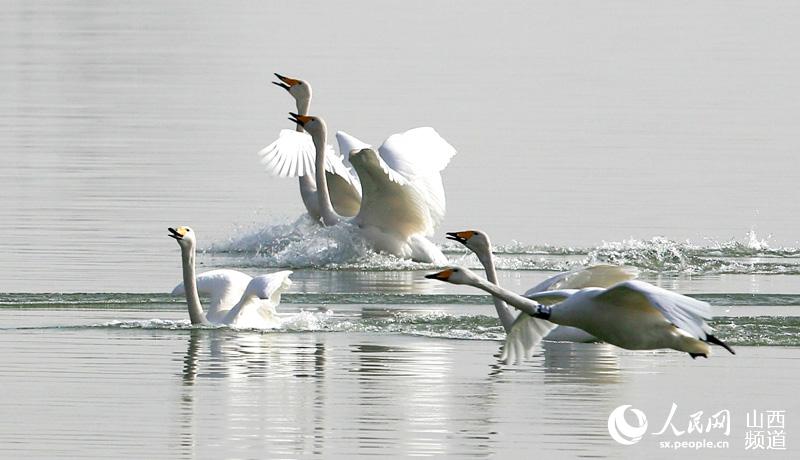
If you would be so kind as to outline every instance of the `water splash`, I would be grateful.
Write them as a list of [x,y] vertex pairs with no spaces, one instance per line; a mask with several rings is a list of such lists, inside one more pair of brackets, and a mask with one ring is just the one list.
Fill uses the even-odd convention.
[[[496,265],[499,270],[563,271],[598,263],[625,264],[650,272],[700,274],[800,274],[800,260],[790,260],[800,256],[800,248],[772,247],[769,242],[771,235],[760,237],[751,229],[742,241],[734,239],[723,241],[707,239],[700,245],[657,237],[649,239],[630,239],[617,242],[604,242],[593,248],[545,245],[529,245],[516,241],[506,245],[495,245]],[[227,255],[226,266],[261,268],[279,267],[371,271],[426,270],[433,266],[373,251],[366,245],[355,227],[347,223],[331,227],[322,227],[304,214],[293,222],[281,223],[260,228],[240,229],[229,240],[217,243],[204,251],[209,255]],[[461,245],[448,240],[440,247],[452,262],[475,269],[483,268],[478,259]]]
[[303,215],[293,222],[267,226],[259,229],[239,230],[235,236],[224,242],[214,244],[203,252],[214,254],[240,254],[239,266],[270,267],[311,268],[333,270],[341,269],[352,270],[409,270],[429,268],[433,265],[415,262],[388,254],[376,252],[367,246],[355,225],[344,222],[332,227],[322,227],[307,215]]
[[192,325],[189,320],[171,320],[159,319],[137,320],[114,320],[89,326],[93,328],[135,329],[177,330],[206,329],[223,329],[265,331],[301,332],[308,332],[324,330],[329,330],[328,323],[332,320],[334,313],[331,309],[321,312],[313,312],[302,310],[296,314],[280,317],[280,326],[273,328],[262,329],[236,328],[230,326],[217,324],[203,325]]
[[680,243],[660,237],[656,237],[649,240],[641,240],[631,239],[620,242],[603,242],[601,246],[589,252],[587,259],[588,264],[606,263],[635,266],[641,269],[660,272],[669,271],[687,272],[696,270],[703,271],[708,270],[715,261],[707,261],[695,255],[699,248],[693,246],[688,243]]
[[[446,339],[503,341],[505,334],[497,318],[493,316],[479,315],[454,315],[441,312],[396,312],[370,317],[357,317],[337,316],[330,310],[319,312],[303,311],[282,319],[282,325],[275,329],[261,330],[247,329],[244,331],[267,334],[280,333],[317,332],[391,334],[412,335]],[[710,322],[717,336],[734,346],[800,346],[800,317],[788,317],[743,316],[739,317],[718,317]],[[141,320],[111,321],[93,325],[88,328],[167,330],[217,329],[236,330],[223,326],[192,326],[188,320],[176,320],[149,319]]]
[[585,263],[606,263],[631,265],[647,271],[660,272],[732,274],[800,274],[800,264],[796,261],[787,261],[786,263],[766,262],[758,258],[793,258],[800,255],[800,248],[770,248],[767,239],[759,239],[752,230],[746,234],[747,242],[732,240],[721,242],[709,240],[711,244],[707,246],[698,246],[688,242],[678,242],[661,237],[655,237],[649,240],[632,239],[619,242],[604,242],[601,246],[589,251]]

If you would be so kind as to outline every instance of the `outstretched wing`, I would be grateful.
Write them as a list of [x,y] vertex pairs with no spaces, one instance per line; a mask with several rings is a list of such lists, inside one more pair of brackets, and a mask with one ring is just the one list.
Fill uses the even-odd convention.
[[286,270],[264,275],[254,277],[248,285],[247,290],[248,294],[254,295],[260,299],[268,301],[273,307],[278,305],[281,300],[281,294],[291,286],[292,282],[289,276],[294,272]]
[[597,295],[595,300],[614,305],[645,309],[655,309],[674,325],[694,337],[703,340],[710,330],[705,320],[712,318],[710,304],[637,280],[630,280],[618,284]]
[[589,267],[578,269],[557,274],[547,279],[530,289],[525,294],[526,297],[537,292],[548,291],[563,289],[580,289],[588,287],[608,287],[621,282],[632,279],[638,276],[638,269],[633,267],[602,264]]
[[452,157],[456,154],[456,150],[431,127],[422,127],[409,130],[403,133],[393,134],[380,146],[379,151],[381,155],[393,169],[405,176],[410,180],[417,176],[441,171],[445,169]]
[[[607,287],[634,278],[638,275],[638,269],[631,267],[602,264],[584,268],[560,273],[545,280],[527,291],[524,296],[530,299],[546,305],[550,305],[563,301],[580,289],[588,287]],[[506,337],[504,351],[513,354],[512,358],[503,359],[507,362],[519,362],[531,355],[533,349],[555,326],[546,329],[544,323],[551,326],[552,323],[531,317],[525,314],[519,314]],[[592,338],[587,332],[586,338]]]
[[234,327],[255,328],[273,328],[280,325],[275,308],[280,302],[282,293],[292,285],[289,276],[293,273],[289,271],[281,271],[272,274],[257,276],[250,281],[240,302],[227,313],[222,322]]
[[431,234],[444,218],[446,210],[446,203],[445,194],[440,173],[447,165],[456,152],[455,148],[440,136],[432,127],[421,127],[390,136],[379,148],[380,156],[391,171],[404,177],[417,191],[424,200],[428,210],[433,227],[429,230]]
[[364,149],[350,155],[350,161],[358,173],[363,193],[360,211],[353,222],[362,227],[373,227],[384,233],[398,236],[405,239],[415,234],[429,232],[433,227],[425,200],[420,194],[418,190],[399,174],[387,172],[388,167],[373,149]]
[[[506,335],[505,342],[501,359],[507,363],[519,363],[531,355],[534,348],[557,326],[551,322],[533,317],[521,311],[516,318]],[[562,290],[548,291],[534,293],[526,293],[525,297],[545,305],[551,305],[562,301],[578,291],[573,289],[566,289]]]
[[507,335],[503,348],[501,359],[506,363],[519,363],[531,355],[534,349],[548,333],[556,327],[554,323],[533,317],[525,313],[520,313],[517,317]]
[[[311,136],[304,132],[299,132],[285,129],[280,132],[278,139],[260,151],[261,162],[269,174],[280,177],[297,177],[307,175],[314,176],[316,152]],[[325,170],[340,177],[347,183],[352,185],[354,179],[349,170],[344,164],[342,158],[330,145],[326,145],[325,156]]]
[[[196,276],[197,289],[199,294],[210,299],[206,315],[211,322],[216,321],[220,313],[229,310],[240,300],[252,278],[252,277],[236,270],[224,269],[218,269],[205,272]],[[175,287],[171,293],[173,295],[185,295],[185,288],[182,281]]]

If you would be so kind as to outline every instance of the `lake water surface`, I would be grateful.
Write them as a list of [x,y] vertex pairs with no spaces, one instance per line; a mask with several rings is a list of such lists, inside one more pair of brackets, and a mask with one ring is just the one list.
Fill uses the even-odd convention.
[[[0,13],[0,409],[0,458],[340,458],[394,456],[529,458],[634,457],[673,458],[677,452],[662,442],[728,442],[728,447],[680,448],[680,454],[700,458],[795,458],[800,437],[796,394],[800,340],[800,203],[797,199],[800,102],[800,6],[792,2],[701,2],[650,4],[616,1],[508,2],[498,5],[410,1],[378,8],[371,2],[57,2],[6,2]],[[475,291],[423,279],[433,267],[372,253],[341,229],[319,229],[305,219],[295,181],[268,177],[255,154],[276,137],[294,103],[270,82],[272,71],[306,79],[315,87],[311,112],[325,117],[331,130],[342,129],[376,145],[390,134],[422,125],[434,126],[459,152],[444,173],[449,213],[436,240],[452,261],[477,269],[478,260],[443,239],[443,232],[479,228],[492,235],[498,251],[501,284],[519,292],[560,271],[602,261],[637,266],[642,279],[708,301],[715,311],[714,327],[738,352],[696,361],[676,352],[632,352],[601,344],[546,343],[522,366],[503,365],[497,358],[504,334],[488,298]],[[256,274],[289,267],[295,282],[281,305],[282,328],[270,332],[190,327],[183,301],[166,295],[180,279],[179,250],[165,228],[190,224],[201,239],[200,270],[225,267]],[[748,412],[784,410],[786,450],[746,449]],[[613,441],[606,426],[612,409],[629,404],[646,412],[650,427],[641,441],[628,447]],[[730,434],[659,432],[674,402],[674,425],[684,432],[692,415],[730,411]]]

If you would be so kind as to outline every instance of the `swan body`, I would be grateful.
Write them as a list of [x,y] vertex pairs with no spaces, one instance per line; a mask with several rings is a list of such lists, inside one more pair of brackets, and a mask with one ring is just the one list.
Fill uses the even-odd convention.
[[[717,344],[734,353],[729,346],[714,336],[706,321],[711,318],[710,304],[636,280],[623,281],[607,288],[568,289],[535,293],[528,299],[482,279],[466,268],[451,267],[425,277],[455,284],[467,284],[478,288],[500,298],[519,310],[540,320],[538,330],[530,332],[532,341],[538,341],[557,324],[580,328],[602,340],[622,348],[634,350],[672,349],[689,353],[693,358],[699,356],[707,357],[710,352],[709,343]],[[541,301],[555,302],[552,306],[544,305]],[[504,361],[509,357],[504,353]]]
[[[428,152],[429,159],[416,158],[412,140],[420,136],[431,136],[432,129],[424,128],[410,131],[393,140],[394,147],[382,147],[377,151],[369,147],[351,151],[347,157],[356,172],[362,192],[361,203],[358,213],[347,221],[359,229],[360,234],[374,249],[417,261],[438,264],[447,264],[447,259],[436,246],[426,238],[434,233],[435,228],[444,216],[444,193],[434,195],[430,193],[435,187],[435,179],[454,153],[454,149],[437,155]],[[324,171],[324,166],[327,159],[327,128],[322,118],[291,113],[293,120],[302,125],[311,137],[315,151],[315,177],[318,185],[317,196],[321,222],[327,226],[335,225],[346,219],[337,213],[331,203],[331,194]],[[345,139],[352,145],[358,145],[355,139],[348,135]],[[409,173],[413,162],[415,174]],[[440,146],[449,145],[442,139]]]
[[[560,289],[578,289],[588,287],[606,287],[636,277],[638,272],[630,267],[600,264],[590,267],[563,272],[548,278],[527,291],[525,296],[545,291]],[[517,356],[528,356],[538,342],[530,339],[542,332],[540,321],[528,315],[515,313],[501,298],[493,297],[497,313],[507,334],[507,350]],[[475,253],[485,270],[489,282],[496,284],[498,283],[490,238],[486,233],[475,230],[456,232],[447,232],[447,238],[459,242]],[[593,342],[599,340],[584,330],[564,325],[560,325],[554,329],[544,332],[548,341]]]
[[[275,308],[280,302],[281,295],[291,284],[291,271],[284,271],[253,277],[237,271],[225,269],[215,270],[196,275],[194,265],[196,240],[194,231],[187,227],[169,228],[169,236],[177,240],[181,249],[183,265],[183,282],[178,284],[172,291],[172,295],[185,295],[191,323],[195,325],[223,324],[241,328],[274,328],[280,325]],[[204,314],[199,299],[200,294],[210,297],[211,301],[208,311]]]

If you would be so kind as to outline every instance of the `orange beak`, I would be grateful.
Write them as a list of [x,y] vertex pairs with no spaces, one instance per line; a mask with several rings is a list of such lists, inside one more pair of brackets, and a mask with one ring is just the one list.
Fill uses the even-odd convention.
[[434,279],[442,281],[444,281],[448,280],[451,275],[453,274],[453,270],[451,269],[446,269],[444,270],[436,273],[425,275],[425,278],[430,279]]
[[296,85],[300,83],[300,80],[294,79],[287,77],[281,75],[277,73],[273,74],[283,83],[275,82],[271,82],[274,84],[287,90],[288,91],[291,87]]
[[456,241],[465,245],[467,241],[475,235],[475,231],[462,231],[460,232],[450,232],[446,233],[446,238],[452,240]]

